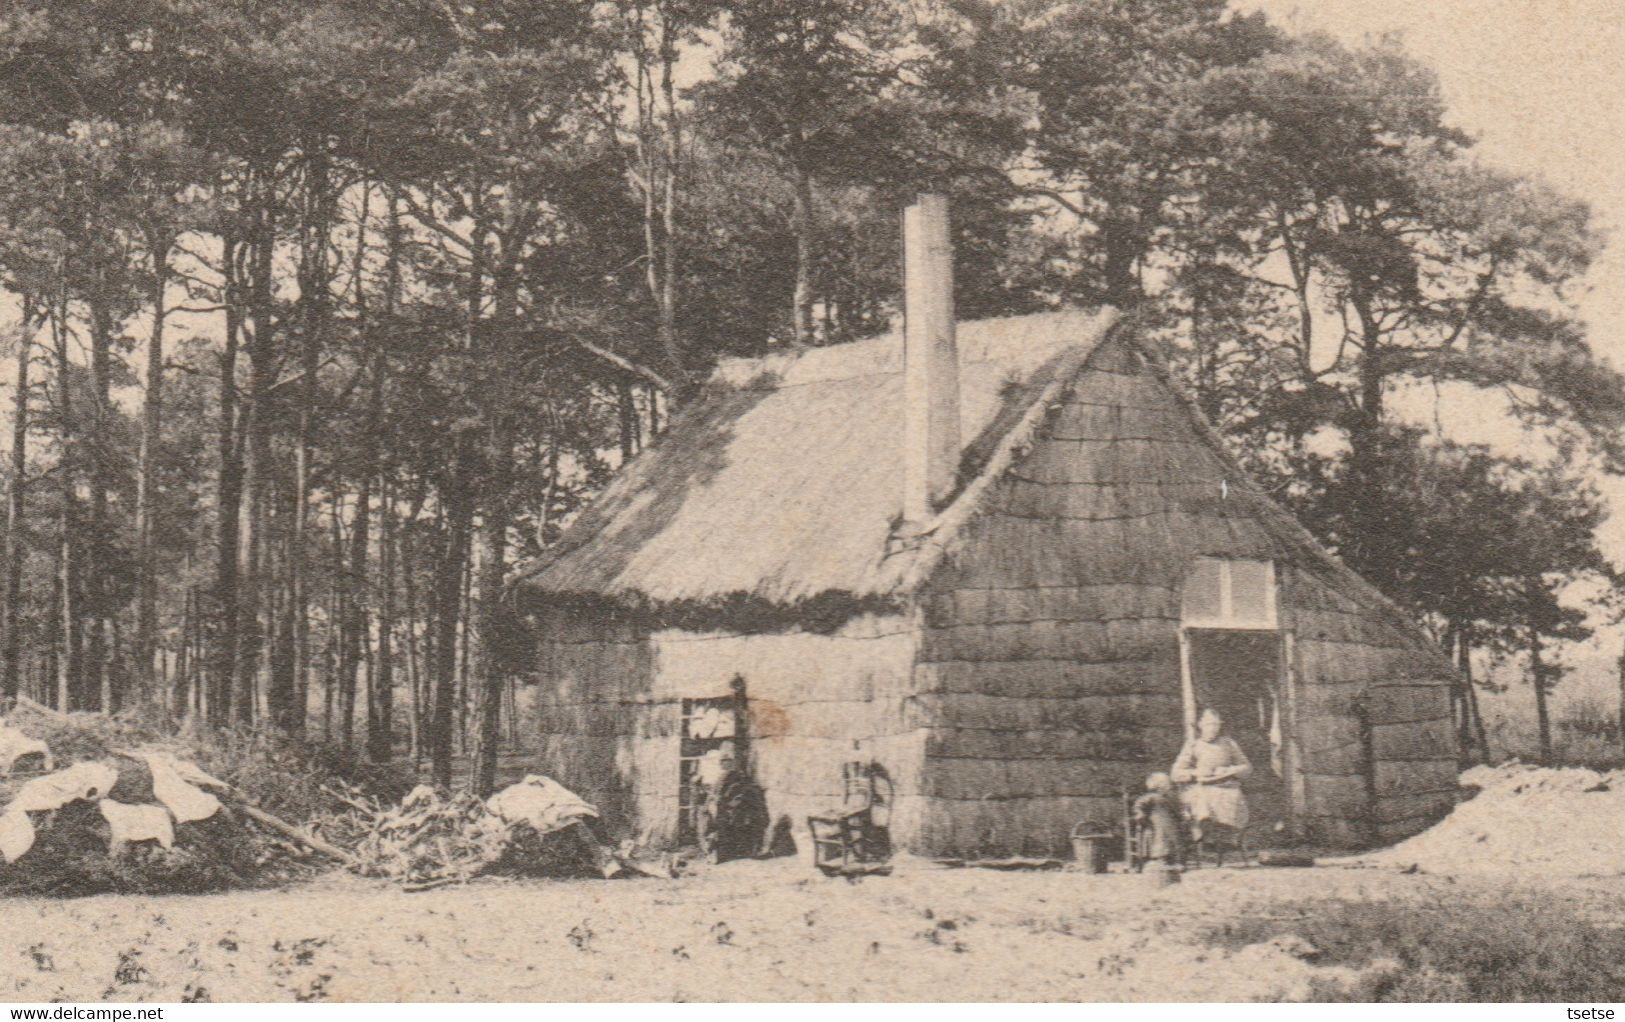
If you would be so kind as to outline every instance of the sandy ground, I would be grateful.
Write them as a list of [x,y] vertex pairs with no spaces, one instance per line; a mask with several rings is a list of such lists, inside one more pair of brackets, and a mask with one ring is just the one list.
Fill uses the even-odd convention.
[[[1244,910],[1302,897],[1444,897],[1470,886],[1505,887],[1505,877],[1450,878],[1354,868],[1197,870],[1164,890],[1137,876],[951,870],[905,864],[893,875],[852,882],[821,877],[793,860],[733,863],[671,881],[490,881],[420,893],[339,877],[280,891],[187,897],[108,897],[0,902],[0,1001],[143,1001],[436,1000],[600,1001],[731,1000],[1212,1000],[1303,999],[1319,968],[1289,941],[1226,950],[1205,945],[1199,934]],[[1614,881],[1553,880],[1544,886],[1588,913],[1625,920],[1625,894]]]

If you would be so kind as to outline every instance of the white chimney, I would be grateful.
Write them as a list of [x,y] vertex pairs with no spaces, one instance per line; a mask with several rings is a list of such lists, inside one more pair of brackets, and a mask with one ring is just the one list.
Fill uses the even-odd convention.
[[931,519],[954,486],[960,455],[959,367],[956,343],[953,292],[953,249],[950,241],[947,199],[940,194],[922,194],[904,213],[905,322],[904,371],[904,519],[920,525]]

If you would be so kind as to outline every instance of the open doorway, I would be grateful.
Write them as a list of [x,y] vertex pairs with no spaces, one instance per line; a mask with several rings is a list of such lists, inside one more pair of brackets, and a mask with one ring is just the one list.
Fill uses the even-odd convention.
[[764,839],[770,823],[763,788],[756,782],[750,748],[749,706],[743,677],[732,678],[729,696],[683,699],[679,751],[679,798],[678,845],[696,845],[714,862],[757,855],[766,851]]
[[742,679],[735,678],[730,696],[683,699],[681,706],[681,727],[679,749],[679,798],[678,845],[693,845],[699,841],[710,794],[721,784],[727,770],[737,766],[745,737],[742,725]]
[[1285,777],[1280,689],[1282,644],[1278,632],[1207,629],[1186,630],[1194,713],[1211,707],[1223,719],[1225,732],[1235,741],[1252,765],[1252,772],[1241,784],[1251,820],[1250,829],[1255,848],[1272,833],[1275,824],[1287,820],[1289,807]]
[[1197,557],[1186,575],[1182,597],[1182,627],[1185,725],[1191,737],[1199,712],[1210,707],[1219,714],[1226,732],[1248,758],[1253,772],[1241,783],[1251,822],[1249,827],[1254,847],[1267,840],[1277,824],[1286,822],[1290,816],[1283,706],[1283,638],[1278,626],[1277,593],[1274,563],[1266,560],[1210,557]]

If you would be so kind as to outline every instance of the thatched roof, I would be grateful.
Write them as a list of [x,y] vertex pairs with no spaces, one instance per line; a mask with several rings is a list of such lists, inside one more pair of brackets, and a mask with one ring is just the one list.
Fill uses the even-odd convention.
[[[1420,644],[1414,621],[1318,544],[1293,516],[1259,491],[1199,412],[1124,325],[1114,332],[1114,311],[1050,313],[965,323],[958,326],[964,447],[958,487],[936,518],[915,535],[902,536],[902,341],[900,335],[721,364],[702,395],[583,512],[548,558],[523,583],[542,597],[660,609],[664,618],[744,621],[765,607],[831,620],[917,592],[969,534],[976,519],[1048,517],[1061,549],[1027,543],[998,555],[1035,560],[1033,585],[1112,581],[1128,562],[1157,561],[1176,580],[1192,555],[1268,557],[1307,569],[1343,599]],[[1024,460],[1069,392],[1077,407],[1061,425],[1066,454],[1047,443],[1038,460],[1064,456],[1068,465],[1027,465],[1018,472],[1046,477],[1014,482],[1037,495],[999,491],[999,482]],[[1117,365],[1127,356],[1153,370],[1126,376]]]
[[[637,604],[712,603],[746,598],[786,607],[835,593],[861,600],[899,596],[919,580],[920,561],[933,556],[929,546],[895,543],[894,532],[901,516],[903,411],[902,338],[893,336],[721,364],[706,390],[653,445],[632,462],[566,532],[556,553],[526,580],[542,593]],[[1075,372],[1108,330],[1110,312],[1068,311],[963,323],[958,328],[963,439],[960,496],[973,496],[980,473],[996,471],[1001,452],[1017,439],[1047,388]]]

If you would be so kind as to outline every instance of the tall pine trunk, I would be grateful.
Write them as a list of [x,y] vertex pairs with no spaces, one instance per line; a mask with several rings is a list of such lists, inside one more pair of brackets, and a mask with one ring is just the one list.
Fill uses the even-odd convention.
[[[369,408],[368,455],[363,471],[380,479],[379,591],[378,596],[379,613],[377,647],[369,718],[368,755],[375,763],[392,759],[394,732],[394,633],[395,629],[396,515],[393,490],[382,474],[377,431],[384,421],[386,380],[388,367],[382,338],[372,337]],[[398,197],[391,191],[387,206],[384,305],[383,312],[386,324],[394,324],[400,292],[402,233]],[[358,303],[361,295],[359,252],[356,272]],[[416,736],[416,720],[412,732]],[[413,713],[416,709],[415,691]]]
[[[174,664],[174,673],[170,681],[167,699],[168,712],[172,719],[184,720],[189,714],[192,696],[193,647],[197,613],[197,598],[195,588],[189,586],[184,593],[178,646]],[[191,575],[191,554],[187,556],[187,577]]]
[[[249,449],[245,464],[244,508],[240,575],[241,599],[239,610],[239,653],[232,697],[232,720],[240,724],[254,724],[257,718],[260,674],[266,653],[265,623],[262,616],[268,572],[268,523],[265,476],[269,473],[269,444],[254,445],[251,432],[246,439]],[[249,428],[252,429],[253,412],[249,416]]]
[[239,582],[238,644],[236,672],[231,701],[232,719],[240,723],[252,723],[256,709],[255,691],[264,639],[261,614],[264,580],[261,569],[265,542],[268,485],[274,469],[271,460],[271,390],[276,370],[275,359],[274,251],[276,231],[274,187],[268,182],[269,170],[261,174],[261,192],[256,210],[250,262],[249,313],[253,325],[248,348],[249,368],[248,400],[243,426],[244,462],[242,504],[246,514],[243,520]]
[[367,574],[367,558],[370,534],[371,479],[363,478],[357,497],[351,525],[347,564],[341,579],[341,610],[344,617],[339,657],[341,742],[346,749],[352,744],[357,700],[357,677],[361,664],[368,623],[364,596]]
[[61,423],[61,460],[57,467],[61,486],[58,524],[59,612],[58,701],[63,711],[94,709],[87,692],[83,643],[80,558],[80,503],[78,489],[81,471],[81,455],[72,386],[74,368],[69,355],[66,299],[59,298],[52,312],[52,328],[58,390],[58,412]]
[[11,474],[7,504],[6,563],[3,679],[0,679],[0,712],[4,712],[20,693],[22,646],[21,622],[22,580],[26,552],[23,540],[27,485],[27,443],[29,423],[30,370],[34,335],[40,321],[31,301],[25,298],[16,359],[11,454],[10,460]]
[[623,465],[630,461],[637,452],[639,444],[640,424],[632,382],[627,379],[621,379],[616,384],[617,407],[621,461]]
[[1548,766],[1552,764],[1552,746],[1546,677],[1547,671],[1543,658],[1542,640],[1537,629],[1530,626],[1528,640],[1531,678],[1535,697],[1539,755],[1539,763]]
[[[324,139],[308,138],[304,147],[310,155],[306,167],[300,260],[298,268],[300,325],[302,336],[294,486],[287,506],[290,534],[286,573],[287,599],[282,610],[279,638],[288,648],[281,671],[273,671],[270,681],[270,704],[275,726],[296,734],[304,731],[305,704],[306,638],[308,627],[308,526],[312,450],[320,358],[326,342],[331,316],[329,250],[334,201],[329,164]],[[358,315],[364,323],[363,290],[358,276],[356,286]],[[358,235],[356,257],[358,267],[365,254],[365,233]],[[366,188],[364,184],[362,215],[365,219]]]
[[243,450],[239,435],[236,371],[243,328],[241,260],[247,249],[230,236],[223,245],[226,280],[224,345],[220,359],[219,427],[217,436],[218,484],[216,503],[215,641],[207,695],[207,717],[212,724],[223,725],[229,721],[231,694],[236,675],[239,652],[239,563],[241,535],[241,500],[243,488]]
[[64,608],[63,582],[65,569],[62,559],[61,544],[53,544],[52,559],[52,584],[50,602],[47,614],[47,637],[42,675],[39,680],[40,702],[59,710],[66,711],[67,706],[63,698],[64,688],[60,682],[62,654],[60,639],[64,633],[61,616]]
[[422,510],[421,483],[419,493],[405,518],[399,537],[399,565],[405,609],[405,629],[406,661],[410,699],[409,735],[410,753],[414,767],[420,762],[425,749],[426,711],[429,701],[426,695],[429,674],[420,643],[420,624],[418,592],[418,566],[414,529]]
[[[506,644],[503,593],[506,575],[508,514],[505,494],[496,492],[483,513],[479,537],[480,547],[477,606],[478,672],[475,680],[476,730],[471,780],[473,793],[484,799],[493,792],[499,748],[501,704],[507,677],[504,655]],[[511,441],[507,453],[511,462]]]
[[1456,674],[1449,684],[1449,702],[1456,726],[1456,758],[1465,766],[1472,756],[1472,713],[1467,706],[1467,686],[1472,667],[1472,656],[1467,644],[1467,630],[1452,621],[1445,633],[1445,655],[1456,661]]
[[[111,443],[109,424],[111,416],[111,350],[115,326],[111,311],[100,295],[90,302],[92,405],[89,418],[88,456],[89,505],[83,524],[86,530],[79,542],[92,565],[111,564],[109,507]],[[106,571],[94,570],[82,575],[83,604],[87,617],[85,652],[82,665],[86,709],[117,710],[120,695],[107,670],[110,651],[111,594]]]
[[87,709],[83,688],[82,658],[83,650],[80,616],[78,559],[74,545],[75,515],[71,505],[65,501],[59,519],[59,551],[57,560],[59,573],[56,588],[61,600],[57,612],[59,652],[57,659],[57,705],[64,711]]
[[434,592],[434,646],[433,650],[431,712],[427,736],[432,781],[438,786],[449,789],[451,784],[454,733],[457,719],[458,687],[458,637],[461,614],[463,581],[468,558],[472,511],[466,487],[453,485],[443,497],[447,504],[440,554],[435,567]]
[[1464,739],[1469,750],[1473,744],[1477,745],[1481,761],[1488,762],[1490,755],[1487,734],[1478,702],[1472,664],[1472,633],[1466,625],[1457,629],[1457,661],[1463,701],[1464,727]]
[[456,709],[456,722],[454,728],[458,753],[466,755],[470,750],[468,723],[470,700],[471,661],[475,636],[474,631],[473,585],[480,551],[472,521],[465,531],[465,561],[461,587],[457,652],[458,662],[454,701]]
[[152,327],[148,341],[136,501],[137,576],[138,580],[135,655],[138,681],[144,693],[156,692],[152,671],[157,644],[157,585],[154,525],[157,494],[157,463],[161,436],[163,393],[164,339],[167,312],[165,295],[169,273],[168,266],[169,239],[153,235],[150,241],[154,279],[150,296],[153,307]]
[[[302,734],[305,728],[306,654],[304,638],[308,620],[307,563],[312,417],[313,397],[305,391],[311,384],[309,376],[301,386],[301,403],[295,457],[294,482],[289,503],[288,544],[286,573],[287,595],[277,632],[278,645],[284,647],[271,674],[269,690],[269,706],[274,726],[293,734]],[[314,376],[307,356],[307,373]],[[306,337],[306,348],[314,347]]]
[[681,124],[674,80],[676,64],[679,58],[671,10],[663,10],[661,31],[662,89],[666,118],[665,145],[665,173],[663,181],[662,236],[663,273],[658,298],[658,330],[660,342],[679,392],[675,396],[680,400],[686,396],[686,370],[677,323],[677,281],[679,270],[679,219],[677,209],[681,163]]
[[1386,522],[1387,501],[1383,491],[1382,467],[1384,438],[1386,370],[1382,360],[1382,333],[1369,295],[1357,290],[1349,300],[1358,320],[1362,345],[1358,366],[1359,404],[1349,435],[1349,472],[1359,497],[1350,503],[1349,517],[1353,526],[1349,554],[1355,568],[1380,584],[1398,568]]
[[[801,345],[810,344],[813,339],[813,266],[815,258],[815,248],[812,179],[810,174],[798,162],[795,173],[792,215],[792,228],[796,245],[796,259],[792,317],[792,334],[794,342]],[[798,132],[797,151],[801,147]]]
[[394,586],[395,564],[394,503],[389,487],[385,485],[380,496],[378,630],[371,712],[369,716],[368,757],[375,762],[388,762],[393,754],[394,683],[394,661],[393,636],[395,624]]
[[[515,449],[514,422],[508,409],[500,406],[490,412],[484,475],[478,564],[477,623],[474,631],[479,653],[475,686],[476,728],[471,776],[472,791],[482,799],[493,792],[499,748],[501,711],[507,676],[504,602]],[[512,255],[523,250],[523,240],[513,236],[511,230],[502,237],[505,260],[498,272],[494,306],[495,340],[502,345],[519,329],[519,289],[518,266]]]

